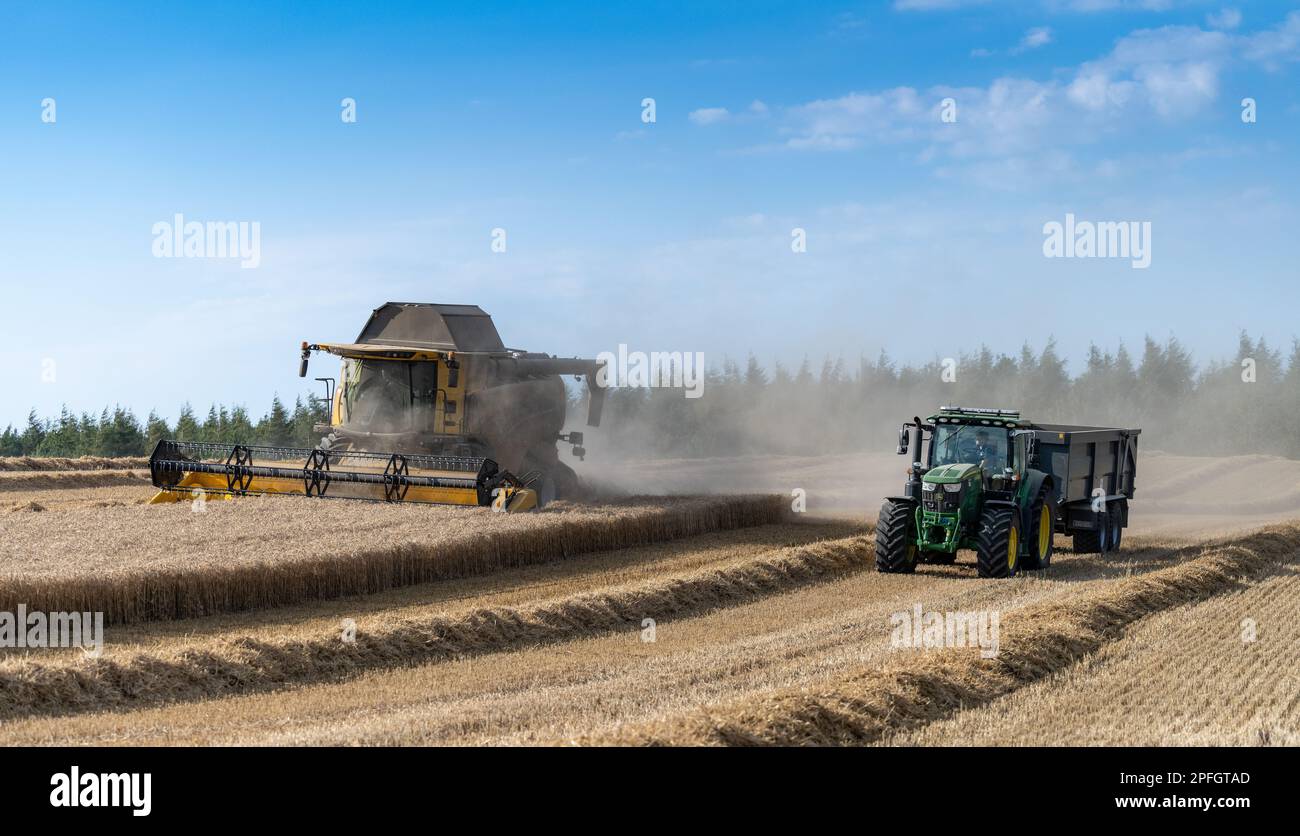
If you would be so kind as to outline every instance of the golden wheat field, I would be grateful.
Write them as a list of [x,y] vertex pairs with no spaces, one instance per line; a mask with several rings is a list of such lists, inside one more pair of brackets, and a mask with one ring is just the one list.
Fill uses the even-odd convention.
[[[647,490],[664,493],[587,505],[557,503],[535,514],[509,515],[474,509],[277,498],[147,506],[152,490],[130,462],[113,469],[5,470],[13,487],[0,489],[0,609],[102,610],[108,623],[102,656],[90,659],[77,650],[4,651],[0,656],[0,743],[119,745],[939,745],[1168,744],[1293,745],[1300,741],[1300,561],[1300,486],[1287,461],[1265,457],[1197,460],[1153,454],[1146,467],[1122,553],[1074,555],[1063,537],[1051,569],[1001,581],[979,580],[967,554],[951,566],[922,565],[913,576],[875,572],[872,522],[889,477],[850,481],[898,460],[864,456],[847,467],[818,459],[751,459],[645,465]],[[1000,628],[996,655],[974,648],[922,649],[892,641],[895,618],[919,607],[928,612],[997,612]],[[808,513],[790,513],[790,490],[807,488]],[[744,495],[701,490],[695,472]],[[137,481],[96,483],[104,473]]]

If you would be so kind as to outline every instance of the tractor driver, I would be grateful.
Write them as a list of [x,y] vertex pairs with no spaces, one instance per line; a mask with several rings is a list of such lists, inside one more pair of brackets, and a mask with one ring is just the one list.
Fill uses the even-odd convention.
[[1003,455],[996,444],[991,440],[989,432],[984,429],[979,429],[976,433],[976,444],[972,451],[973,458],[984,465],[985,469],[991,473],[999,472],[1004,465]]

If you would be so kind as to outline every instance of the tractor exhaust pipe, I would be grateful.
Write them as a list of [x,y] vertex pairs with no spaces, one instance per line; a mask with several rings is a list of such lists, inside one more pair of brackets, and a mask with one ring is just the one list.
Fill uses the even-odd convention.
[[910,498],[919,502],[921,498],[922,476],[922,443],[923,436],[922,423],[920,417],[914,417],[913,422],[906,426],[906,449],[900,452],[908,452],[911,464],[908,469],[908,479],[905,486],[905,495]]

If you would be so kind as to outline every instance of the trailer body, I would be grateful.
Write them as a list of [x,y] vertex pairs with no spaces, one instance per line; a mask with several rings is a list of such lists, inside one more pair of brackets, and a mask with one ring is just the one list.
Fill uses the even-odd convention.
[[1134,497],[1138,438],[1140,429],[1030,423],[1016,438],[1025,438],[1024,450],[1029,457],[1029,466],[1050,475],[1057,506],[1057,532],[1097,531],[1103,510],[1121,515],[1121,527],[1128,526],[1128,502]]

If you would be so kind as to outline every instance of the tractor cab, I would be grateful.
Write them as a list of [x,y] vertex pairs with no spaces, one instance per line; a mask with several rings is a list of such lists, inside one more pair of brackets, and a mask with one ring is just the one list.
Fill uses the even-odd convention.
[[1021,428],[1029,426],[1016,411],[952,407],[945,407],[923,421],[917,419],[904,425],[899,436],[899,454],[913,453],[914,463],[910,473],[921,484],[949,484],[960,472],[962,480],[977,480],[987,489],[1006,490],[1017,477],[1023,476],[1027,458],[1024,452],[1024,440],[1018,437]]

